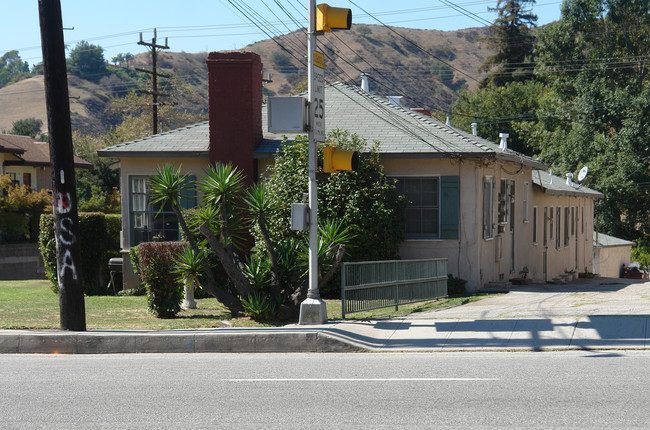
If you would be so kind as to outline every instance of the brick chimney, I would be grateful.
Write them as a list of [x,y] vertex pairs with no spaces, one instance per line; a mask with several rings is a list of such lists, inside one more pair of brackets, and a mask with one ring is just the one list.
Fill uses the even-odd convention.
[[263,139],[261,110],[262,102],[262,65],[260,56],[252,52],[211,52],[207,60],[209,83],[209,120],[210,140],[209,151],[211,164],[216,162],[231,163],[239,168],[246,177],[246,183],[251,184],[257,177],[256,165],[252,153]]

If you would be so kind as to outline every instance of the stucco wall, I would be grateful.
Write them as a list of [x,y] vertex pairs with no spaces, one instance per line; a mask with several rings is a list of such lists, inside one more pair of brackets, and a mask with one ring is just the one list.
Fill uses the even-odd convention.
[[[459,239],[449,240],[406,240],[400,247],[401,258],[419,258],[448,257],[448,272],[468,281],[467,288],[471,291],[477,290],[487,283],[506,280],[518,276],[520,271],[529,264],[528,257],[532,232],[530,222],[524,220],[523,208],[525,183],[528,184],[528,218],[531,218],[532,195],[531,169],[514,163],[486,163],[468,160],[432,159],[397,160],[387,159],[383,161],[388,176],[435,176],[456,175],[460,177]],[[515,211],[512,223],[513,234],[510,230],[510,223],[504,226],[504,232],[498,235],[495,227],[495,237],[491,239],[483,239],[482,228],[482,194],[483,180],[485,176],[493,177],[498,185],[501,179],[515,180]],[[511,255],[514,259],[514,271],[510,270],[512,264]],[[494,216],[496,222],[496,204]],[[511,254],[513,245],[515,251]]]
[[[593,272],[593,212],[594,202],[593,198],[548,194],[536,186],[534,190],[534,204],[538,209],[538,243],[531,248],[531,261],[535,262],[530,268],[532,278],[539,281],[550,280],[567,271],[586,272]],[[577,221],[574,225],[574,231],[569,233],[569,243],[564,243],[565,207],[569,207],[570,218],[572,207],[574,211],[573,218],[576,218],[575,212],[577,209]],[[560,246],[557,246],[557,207],[560,207]],[[553,212],[553,230],[551,233],[551,208]],[[546,246],[544,242],[544,224],[546,224]],[[544,270],[544,252],[546,252],[546,270]],[[544,208],[547,208],[547,217],[544,221]],[[571,230],[571,223],[568,228]]]
[[604,247],[594,248],[594,271],[603,277],[609,277],[616,278],[620,277],[621,267],[630,263],[631,257],[631,251],[632,245],[624,245],[626,246]]

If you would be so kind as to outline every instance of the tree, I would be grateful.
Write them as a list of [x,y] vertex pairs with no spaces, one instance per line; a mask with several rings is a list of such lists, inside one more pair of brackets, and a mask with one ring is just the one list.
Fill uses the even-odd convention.
[[500,133],[509,133],[508,147],[519,152],[532,156],[539,149],[529,146],[531,127],[538,122],[538,111],[541,103],[550,93],[549,89],[541,82],[534,80],[528,80],[523,82],[509,82],[499,88],[490,82],[486,87],[473,91],[463,91],[452,107],[452,124],[457,127],[471,132],[471,123],[477,123],[479,136],[498,143]]
[[91,44],[85,41],[81,41],[70,51],[68,62],[68,68],[69,72],[87,80],[94,81],[98,81],[103,77],[110,74],[106,66],[102,46]]
[[24,136],[28,136],[34,138],[40,134],[43,123],[43,121],[39,119],[35,118],[29,118],[25,119],[18,120],[12,123],[12,129],[7,132],[10,134]]
[[[393,259],[397,257],[399,245],[403,238],[403,213],[405,202],[403,198],[398,196],[394,184],[384,173],[377,150],[378,143],[367,148],[367,142],[355,134],[351,134],[345,131],[335,130],[328,135],[327,145],[361,152],[359,167],[356,172],[343,172],[330,175],[328,179],[319,182],[319,216],[342,221],[348,227],[353,238],[348,246],[349,252],[348,258],[352,261]],[[306,138],[300,137],[293,142],[285,142],[275,158],[275,162],[264,182],[269,192],[271,199],[275,201],[274,214],[267,222],[272,242],[278,243],[303,237],[304,233],[291,230],[291,203],[301,202],[304,194],[307,190],[307,168],[308,142]],[[322,161],[322,146],[319,150],[319,156]]]
[[0,57],[0,88],[15,82],[25,77],[28,77],[30,73],[28,62],[22,60],[17,50],[13,50],[7,52]]
[[562,7],[562,15],[560,20],[540,30],[539,37],[537,73],[553,94],[541,102],[539,112],[540,122],[532,129],[530,145],[536,147],[543,160],[561,171],[575,171],[583,165],[590,166],[589,184],[606,195],[597,204],[597,228],[601,231],[630,239],[636,238],[650,231],[650,217],[647,209],[650,204],[650,133],[647,126],[650,121],[650,84],[648,76],[648,54],[650,50],[650,23],[647,18],[650,11],[650,3],[625,0],[567,0]]
[[119,54],[111,59],[111,60],[115,66],[120,65],[123,63],[127,63],[127,65],[134,58],[133,54],[129,53],[119,53]]
[[535,42],[535,38],[531,31],[536,25],[537,18],[527,6],[535,4],[535,0],[498,0],[496,8],[489,8],[489,10],[498,12],[498,17],[489,29],[490,36],[485,38],[488,48],[497,51],[494,55],[489,56],[479,68],[480,72],[489,71],[488,75],[482,82],[483,87],[490,82],[497,86],[501,86],[508,82],[529,78],[532,74],[531,58]]

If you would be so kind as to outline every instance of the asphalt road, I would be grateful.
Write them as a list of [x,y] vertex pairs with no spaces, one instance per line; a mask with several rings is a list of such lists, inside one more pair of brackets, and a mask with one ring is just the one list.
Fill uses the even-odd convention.
[[647,428],[650,421],[650,371],[650,351],[591,352],[573,351],[537,353],[460,353],[262,354],[18,355],[0,355],[0,429],[83,429],[248,428],[281,429],[316,428],[448,428],[468,429],[495,428],[555,428],[616,429]]

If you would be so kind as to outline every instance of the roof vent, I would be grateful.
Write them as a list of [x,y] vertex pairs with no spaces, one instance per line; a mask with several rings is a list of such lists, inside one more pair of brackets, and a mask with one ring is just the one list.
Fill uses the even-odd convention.
[[447,126],[451,126],[450,121],[450,120],[449,116],[446,117],[446,121],[445,125]]
[[507,142],[509,135],[508,133],[499,133],[499,137],[501,138],[500,145],[500,149],[504,151],[508,149]]
[[361,76],[361,89],[367,93],[370,93],[369,85],[369,81],[368,79],[369,75],[365,73],[362,73]]
[[573,179],[573,173],[566,173],[566,184],[570,186],[573,186],[572,177]]
[[553,171],[551,168],[549,171],[550,178],[550,182],[549,182],[552,186],[553,182]]
[[386,96],[387,100],[393,105],[399,107],[403,106],[402,105],[402,100],[403,96]]
[[471,123],[472,130],[472,134],[475,136],[477,136],[477,132],[478,124],[476,123]]

